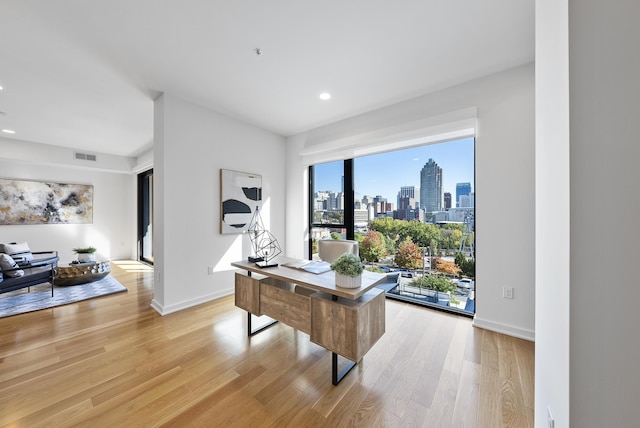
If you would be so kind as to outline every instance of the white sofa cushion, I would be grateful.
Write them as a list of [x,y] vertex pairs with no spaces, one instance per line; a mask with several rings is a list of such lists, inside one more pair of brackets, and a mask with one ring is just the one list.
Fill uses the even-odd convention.
[[24,263],[33,261],[34,258],[30,249],[27,242],[20,243],[2,244],[3,249],[0,249],[1,252],[6,254],[10,256],[13,260],[19,263]]
[[[24,271],[20,269],[17,269],[19,267],[16,262],[12,258],[12,257],[4,253],[0,253],[0,269],[2,269],[4,276],[9,277],[21,277],[24,275]],[[10,270],[12,269],[16,269],[18,270]]]

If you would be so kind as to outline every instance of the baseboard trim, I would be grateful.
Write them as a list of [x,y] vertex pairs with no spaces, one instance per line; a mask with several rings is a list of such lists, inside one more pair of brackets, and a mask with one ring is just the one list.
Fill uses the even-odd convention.
[[481,328],[492,331],[515,337],[535,342],[535,331],[522,329],[515,327],[507,325],[496,323],[490,321],[479,319],[475,317],[472,324],[475,327]]
[[175,304],[167,306],[163,306],[154,299],[152,299],[151,306],[158,313],[163,316],[199,305],[205,303],[234,294],[234,288],[228,288],[230,289],[225,289],[212,294],[185,301]]

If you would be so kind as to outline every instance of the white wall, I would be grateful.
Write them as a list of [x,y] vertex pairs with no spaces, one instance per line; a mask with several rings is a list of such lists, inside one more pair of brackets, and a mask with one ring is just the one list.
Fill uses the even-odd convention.
[[[640,84],[639,25],[640,3],[621,0],[602,1],[592,0],[538,0],[536,10],[536,46],[537,161],[548,163],[553,172],[539,165],[537,179],[537,272],[538,302],[536,314],[536,427],[547,427],[547,408],[551,409],[557,426],[592,427],[638,427],[640,384],[637,303],[640,299],[637,276],[640,206],[638,196],[640,146],[638,142],[637,122],[640,117]],[[563,214],[555,224],[540,211],[549,206],[564,210],[569,202],[570,223]]]
[[[640,181],[638,127],[640,116],[640,2],[621,0],[600,1],[592,0],[569,0],[570,159],[571,214],[570,373],[570,409],[571,425],[577,427],[609,426],[614,427],[638,426],[640,422],[640,368],[640,344],[638,340],[640,289],[638,281],[640,199],[638,189]],[[616,213],[615,218],[610,215],[612,207]]]
[[[232,293],[234,289],[234,271],[230,265],[232,261],[245,259],[250,253],[248,236],[239,234],[220,235],[220,168],[261,174],[263,182],[263,205],[262,216],[265,224],[284,248],[285,238],[285,161],[284,138],[251,126],[164,93],[155,101],[154,136],[154,254],[155,276],[153,307],[160,313],[165,314]],[[208,267],[213,267],[214,275],[208,275]]]
[[71,168],[81,168],[92,170],[99,170],[111,172],[120,172],[129,175],[136,161],[136,158],[113,155],[104,153],[89,152],[82,150],[78,151],[82,153],[88,153],[96,155],[96,161],[79,160],[75,158],[74,149],[46,144],[5,138],[0,137],[0,159],[11,160],[43,165],[50,165],[67,166]]
[[[92,224],[24,225],[0,225],[0,242],[27,242],[33,251],[46,250],[58,250],[61,263],[67,263],[77,258],[71,249],[90,245],[98,248],[97,257],[101,259],[130,259],[135,257],[136,222],[134,200],[134,188],[135,178],[130,173],[114,172],[107,172],[106,167],[101,170],[55,162],[43,163],[46,157],[40,157],[42,144],[34,146],[33,143],[3,140],[2,145],[4,149],[11,146],[21,147],[6,158],[4,153],[0,155],[0,177],[4,178],[69,183],[90,184],[94,186],[94,215]],[[49,146],[45,153],[54,154],[49,160],[64,159],[72,159],[72,150]],[[128,164],[129,160],[125,159],[122,164]]]
[[546,427],[547,407],[551,412],[557,427],[569,427],[569,380],[570,354],[569,350],[570,306],[570,228],[571,222],[569,162],[570,137],[569,132],[569,76],[568,45],[568,13],[567,0],[537,0],[536,15],[536,307],[535,392],[536,398],[535,415],[537,427]]
[[[336,123],[288,138],[287,146],[287,251],[289,256],[300,257],[307,253],[307,245],[304,240],[308,215],[306,170],[300,156],[305,149],[339,140],[357,140],[359,135],[376,138],[392,129],[408,130],[406,125],[445,114],[475,107],[477,111],[476,170],[477,280],[477,310],[474,323],[478,326],[533,340],[534,332],[534,65],[530,64]],[[513,301],[502,298],[502,286],[510,286],[515,288]],[[509,216],[501,216],[498,207],[510,204]]]

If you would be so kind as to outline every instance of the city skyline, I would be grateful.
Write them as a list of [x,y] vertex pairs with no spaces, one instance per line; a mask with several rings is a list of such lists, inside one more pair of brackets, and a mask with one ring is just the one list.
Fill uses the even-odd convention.
[[[395,205],[401,186],[413,186],[420,187],[420,171],[431,157],[442,169],[442,191],[455,195],[457,183],[470,182],[475,193],[474,168],[474,138],[464,139],[361,157],[354,159],[355,198],[360,199],[366,195],[373,197],[379,195]],[[342,161],[316,165],[315,190],[341,191],[342,167]],[[406,167],[396,167],[406,165]]]

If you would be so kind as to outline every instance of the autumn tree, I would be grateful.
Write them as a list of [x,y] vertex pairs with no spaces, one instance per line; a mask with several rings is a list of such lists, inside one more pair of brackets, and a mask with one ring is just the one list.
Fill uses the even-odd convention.
[[435,268],[439,271],[444,273],[448,273],[456,276],[460,274],[461,270],[454,262],[445,260],[441,258],[435,258]]
[[382,236],[380,233],[373,230],[370,230],[365,238],[361,241],[359,252],[360,252],[360,256],[363,260],[371,262],[377,262],[380,258],[384,257],[386,253],[386,249],[383,240]]
[[423,260],[422,252],[421,251],[417,244],[413,243],[410,238],[406,238],[399,246],[397,252],[395,256],[395,263],[400,267],[411,269],[416,269],[422,266]]

